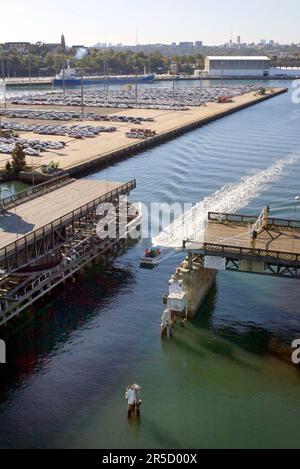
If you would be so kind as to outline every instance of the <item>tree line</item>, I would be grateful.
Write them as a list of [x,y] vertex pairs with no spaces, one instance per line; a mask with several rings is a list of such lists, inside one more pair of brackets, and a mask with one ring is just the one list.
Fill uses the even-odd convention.
[[58,73],[69,62],[71,67],[84,69],[86,75],[121,74],[129,74],[149,72],[154,73],[166,73],[172,66],[172,64],[176,64],[176,70],[180,73],[192,73],[195,68],[203,67],[204,61],[204,57],[200,54],[169,57],[159,52],[155,52],[148,54],[141,52],[136,53],[129,50],[123,51],[115,51],[111,49],[100,49],[92,48],[78,58],[77,50],[73,48],[67,49],[65,51],[61,48],[55,51],[49,51],[45,44],[39,43],[30,47],[29,52],[25,54],[13,49],[6,52],[0,52],[0,74],[4,77],[26,77],[30,74],[33,76],[53,76]]

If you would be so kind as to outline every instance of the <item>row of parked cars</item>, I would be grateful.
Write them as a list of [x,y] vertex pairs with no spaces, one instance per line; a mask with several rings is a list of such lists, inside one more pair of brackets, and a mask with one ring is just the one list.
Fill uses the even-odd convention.
[[79,139],[96,137],[98,135],[103,132],[112,132],[116,131],[116,127],[108,127],[98,126],[84,125],[86,126],[74,124],[70,126],[64,125],[48,125],[32,124],[28,124],[17,122],[2,122],[1,128],[5,130],[9,130],[19,132],[21,131],[30,132],[41,135],[66,136]]
[[141,139],[145,139],[153,137],[156,135],[156,131],[149,129],[136,128],[132,128],[129,132],[126,132],[126,137],[131,138]]
[[58,151],[63,149],[65,145],[65,142],[42,141],[38,140],[30,140],[22,138],[14,137],[10,137],[8,138],[4,137],[0,137],[0,153],[7,154],[11,154],[15,147],[17,142],[23,149],[25,154],[31,156],[40,156],[40,152],[51,151]]
[[[218,87],[212,86],[204,87],[200,86],[194,87],[178,87],[174,90],[169,87],[150,87],[139,88],[137,96],[133,89],[123,88],[115,88],[108,91],[100,90],[84,90],[84,102],[85,106],[94,107],[121,108],[137,108],[181,110],[186,110],[191,106],[199,106],[204,105],[209,102],[216,102],[220,96],[229,96],[233,97],[258,90],[259,86],[246,84],[237,86],[224,86]],[[77,90],[69,90],[65,95],[62,91],[39,93],[31,93],[12,99],[12,104],[33,105],[74,106],[81,106],[81,92]]]
[[122,116],[114,115],[106,115],[90,112],[84,112],[84,115],[80,112],[72,111],[41,110],[28,109],[0,109],[0,115],[7,118],[22,119],[48,120],[53,121],[95,121],[116,122],[125,123],[140,124],[143,122],[154,122],[153,118],[136,117],[121,115]]

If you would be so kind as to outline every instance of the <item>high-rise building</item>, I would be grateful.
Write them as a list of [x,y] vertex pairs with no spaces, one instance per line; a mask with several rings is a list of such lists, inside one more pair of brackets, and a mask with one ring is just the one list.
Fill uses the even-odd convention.
[[179,42],[179,47],[184,48],[188,48],[186,49],[192,48],[194,47],[194,43],[192,42],[185,41],[183,42]]
[[195,41],[195,48],[202,48],[203,46],[203,41]]
[[241,42],[241,36],[237,36],[237,44],[239,44],[240,46]]

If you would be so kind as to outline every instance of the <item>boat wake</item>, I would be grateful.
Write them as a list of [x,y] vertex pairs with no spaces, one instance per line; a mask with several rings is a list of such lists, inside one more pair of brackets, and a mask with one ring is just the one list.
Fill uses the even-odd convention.
[[176,249],[182,248],[182,242],[187,239],[202,242],[209,211],[228,213],[234,213],[238,210],[246,206],[259,195],[268,188],[269,184],[278,180],[287,166],[295,164],[299,159],[300,155],[292,155],[285,159],[279,160],[267,169],[250,176],[243,177],[239,183],[226,185],[211,196],[204,199],[198,203],[191,209],[186,212],[165,229],[156,237],[152,239],[153,246],[157,246]]

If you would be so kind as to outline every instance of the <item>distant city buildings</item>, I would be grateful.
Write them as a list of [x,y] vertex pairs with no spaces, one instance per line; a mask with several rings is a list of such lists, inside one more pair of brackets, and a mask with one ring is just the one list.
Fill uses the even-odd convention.
[[194,43],[193,42],[189,42],[185,41],[187,42],[179,42],[179,47],[182,48],[192,48],[194,47]]
[[14,50],[15,50],[20,53],[28,53],[30,49],[31,45],[31,43],[29,42],[25,42],[7,42],[3,44],[3,48],[5,51]]
[[48,51],[51,52],[57,52],[59,51],[61,47],[61,43],[48,43],[44,44]]

